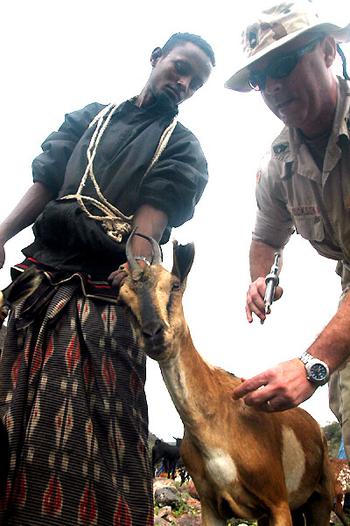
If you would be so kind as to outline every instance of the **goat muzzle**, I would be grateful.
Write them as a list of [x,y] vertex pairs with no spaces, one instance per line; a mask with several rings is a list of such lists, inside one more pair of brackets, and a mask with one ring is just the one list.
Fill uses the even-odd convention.
[[145,347],[146,352],[150,358],[157,359],[162,354],[165,348],[165,325],[160,321],[149,321],[143,324],[141,330],[143,340]]
[[164,334],[164,324],[160,321],[156,320],[158,321],[149,321],[142,325],[142,334],[144,338],[151,341],[156,340],[162,339]]

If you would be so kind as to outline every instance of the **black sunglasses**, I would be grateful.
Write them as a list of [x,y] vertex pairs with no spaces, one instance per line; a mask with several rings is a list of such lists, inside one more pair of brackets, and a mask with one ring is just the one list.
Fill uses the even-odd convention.
[[278,57],[263,70],[250,71],[248,81],[251,88],[257,91],[264,91],[266,84],[266,79],[268,76],[274,79],[280,79],[288,76],[296,66],[299,60],[304,54],[312,51],[315,47],[317,42],[323,37],[319,37],[313,40],[304,46],[285,55]]

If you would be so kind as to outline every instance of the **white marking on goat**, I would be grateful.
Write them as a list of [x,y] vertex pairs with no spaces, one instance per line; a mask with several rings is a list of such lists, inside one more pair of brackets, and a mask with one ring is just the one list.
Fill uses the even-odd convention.
[[282,460],[287,490],[288,494],[298,490],[305,472],[305,456],[302,445],[291,428],[283,425],[282,430]]
[[186,381],[186,369],[182,365],[182,360],[176,355],[174,359],[166,361],[163,366],[162,372],[163,378],[168,389],[177,408],[185,408],[187,404],[191,404],[191,400],[189,397]]
[[210,477],[217,482],[219,482],[220,487],[224,487],[228,485],[233,483],[237,478],[237,469],[235,464],[231,456],[221,449],[209,449],[208,451],[209,457],[206,461],[206,467]]

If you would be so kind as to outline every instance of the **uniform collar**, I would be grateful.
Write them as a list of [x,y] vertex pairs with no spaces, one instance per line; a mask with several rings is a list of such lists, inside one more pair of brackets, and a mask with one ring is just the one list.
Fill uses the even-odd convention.
[[336,137],[342,135],[346,136],[350,141],[350,81],[347,81],[341,78],[338,78],[338,101],[336,110],[336,114],[334,122],[333,133]]

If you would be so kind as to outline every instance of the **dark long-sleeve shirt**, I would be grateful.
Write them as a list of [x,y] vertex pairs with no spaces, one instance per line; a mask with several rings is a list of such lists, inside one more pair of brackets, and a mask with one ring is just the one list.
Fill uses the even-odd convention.
[[[165,212],[168,218],[168,226],[162,240],[167,242],[171,228],[182,224],[193,216],[195,206],[200,198],[208,179],[206,160],[196,136],[178,122],[165,149],[152,169],[145,175],[163,132],[175,116],[155,106],[148,108],[139,108],[129,100],[119,105],[106,129],[98,146],[93,168],[97,182],[105,198],[127,216],[131,215],[143,204],[148,204]],[[87,165],[87,148],[96,126],[88,127],[92,120],[105,106],[94,102],[81,110],[68,114],[59,130],[51,134],[42,145],[43,152],[33,162],[33,179],[46,185],[57,199],[50,202],[34,224],[35,242],[24,250],[24,255],[33,257],[48,265],[60,270],[82,270],[103,279],[124,260],[124,243],[119,244],[105,234],[99,223],[87,217],[75,201],[63,201],[58,198],[76,192]],[[90,182],[84,188],[84,194],[96,198],[96,193]]]

